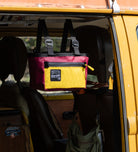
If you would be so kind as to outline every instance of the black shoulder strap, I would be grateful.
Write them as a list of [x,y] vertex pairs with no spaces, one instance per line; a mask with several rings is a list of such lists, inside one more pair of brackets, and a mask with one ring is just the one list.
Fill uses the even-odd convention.
[[61,52],[64,52],[66,49],[67,42],[68,32],[69,27],[68,20],[66,20],[66,22],[64,24],[63,34],[62,39],[61,48]]
[[79,48],[79,43],[76,39],[73,28],[72,21],[69,19],[68,19],[65,21],[63,34],[61,46],[61,52],[65,52],[66,47],[67,43],[67,39],[68,35],[69,32],[71,36],[72,46],[74,50],[74,54],[76,55],[80,55]]
[[36,47],[35,52],[40,52],[41,44],[42,30],[42,20],[39,20],[38,24],[37,33]]
[[41,47],[42,35],[44,35],[45,39],[45,44],[48,51],[48,55],[54,55],[53,48],[53,42],[49,36],[47,28],[45,21],[46,20],[39,20],[38,25],[37,35],[36,50],[35,52],[40,52]]

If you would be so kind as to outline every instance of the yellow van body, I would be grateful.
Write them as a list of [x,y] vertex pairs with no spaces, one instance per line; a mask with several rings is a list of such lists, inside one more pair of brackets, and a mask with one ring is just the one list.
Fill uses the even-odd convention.
[[[91,0],[51,0],[53,1],[45,0],[0,0],[0,15],[4,15],[11,14],[30,16],[34,15],[38,15],[53,14],[51,13],[58,14],[64,14],[83,15],[86,17],[92,15],[102,16],[103,15],[108,15],[110,24],[110,30],[112,34],[112,38],[114,59],[117,78],[117,82],[118,88],[120,112],[121,128],[122,148],[122,152],[138,152],[138,69],[137,71],[138,63],[138,0],[97,0],[99,1]],[[1,35],[2,35],[5,29],[0,29]],[[7,33],[12,32],[7,29]],[[19,31],[16,29],[16,34]]]

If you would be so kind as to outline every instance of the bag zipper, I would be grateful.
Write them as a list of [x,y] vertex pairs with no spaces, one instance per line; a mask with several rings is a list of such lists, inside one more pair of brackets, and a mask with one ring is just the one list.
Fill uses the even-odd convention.
[[87,64],[85,64],[85,67],[87,67],[92,71],[94,71],[94,68],[91,66]]
[[52,67],[75,67],[80,66],[81,67],[85,67],[85,64],[87,63],[79,62],[44,62],[44,64],[45,68]]
[[85,67],[83,68],[87,67],[92,71],[94,71],[94,68],[87,64],[85,63],[87,62],[44,62],[44,64],[45,68],[52,67],[76,67],[80,66],[81,67]]

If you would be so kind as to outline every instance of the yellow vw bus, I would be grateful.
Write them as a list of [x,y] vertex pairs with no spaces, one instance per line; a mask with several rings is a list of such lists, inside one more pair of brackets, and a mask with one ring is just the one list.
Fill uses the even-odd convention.
[[[77,112],[77,121],[82,131],[83,137],[88,135],[95,126],[98,118],[99,130],[100,150],[97,152],[137,152],[138,150],[138,61],[138,0],[101,0],[97,1],[91,0],[20,0],[0,0],[0,77],[1,81],[0,92],[0,120],[7,123],[6,128],[0,130],[5,132],[10,124],[9,121],[16,122],[19,117],[11,118],[11,115],[18,113],[17,109],[22,111],[29,127],[29,137],[22,134],[21,129],[17,129],[18,123],[13,123],[10,129],[8,128],[8,134],[3,134],[0,138],[0,151],[6,152],[7,148],[19,151],[18,147],[27,145],[26,152],[34,151],[37,152],[63,152],[79,152],[80,150],[70,149],[74,146],[68,142],[73,143],[72,139],[69,135],[70,127]],[[28,54],[34,52],[38,35],[38,24],[40,20],[45,21],[51,38],[53,41],[54,52],[58,52],[67,53],[72,52],[71,35],[67,34],[68,36],[64,52],[62,52],[61,46],[64,30],[64,24],[66,20],[71,20],[76,39],[79,44],[79,52],[88,54],[89,60],[88,65],[94,68],[94,71],[88,69],[87,82],[86,88],[76,89],[60,89],[43,91],[30,85],[30,68],[27,62]],[[41,52],[45,52],[45,40],[42,38]],[[25,144],[20,145],[21,138],[26,138]],[[35,81],[39,79],[35,74]],[[20,139],[15,142],[15,137]],[[71,147],[67,150],[67,145]],[[80,77],[79,73],[76,79]],[[3,127],[3,122],[0,127]]]

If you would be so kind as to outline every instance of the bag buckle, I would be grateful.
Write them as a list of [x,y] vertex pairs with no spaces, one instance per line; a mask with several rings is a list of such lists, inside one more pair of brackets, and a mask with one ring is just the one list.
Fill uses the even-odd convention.
[[79,43],[75,38],[73,39],[72,40],[72,47],[75,48],[79,48]]
[[45,44],[47,48],[53,48],[53,40],[49,39],[51,38],[46,38],[45,40]]

